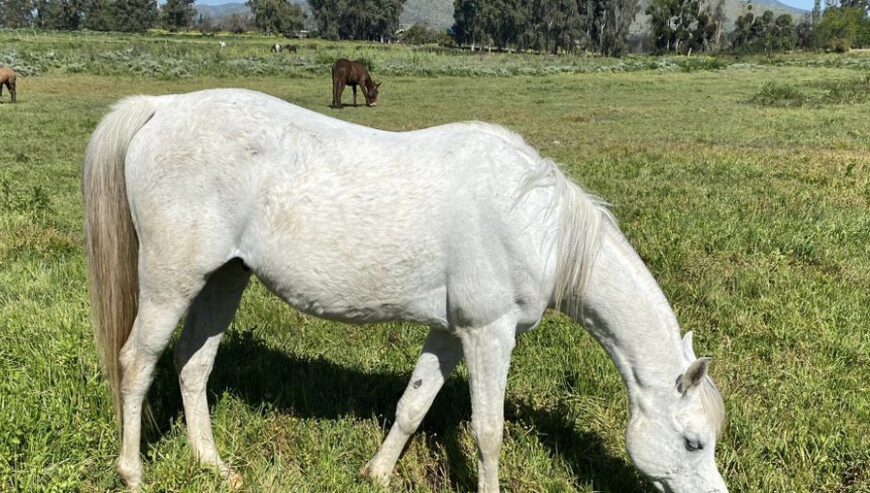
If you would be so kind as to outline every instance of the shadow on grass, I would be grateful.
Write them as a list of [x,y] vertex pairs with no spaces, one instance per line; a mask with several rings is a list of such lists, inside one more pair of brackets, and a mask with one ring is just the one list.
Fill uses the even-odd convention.
[[[366,419],[375,416],[385,430],[392,424],[396,404],[406,386],[410,373],[368,373],[338,365],[323,358],[303,359],[269,348],[248,332],[229,332],[222,343],[209,384],[209,395],[233,394],[255,409],[265,404],[279,411],[305,418],[330,419],[352,416]],[[539,440],[552,454],[561,456],[577,475],[578,482],[594,484],[595,491],[627,493],[641,493],[651,491],[638,477],[633,467],[621,459],[610,455],[598,435],[578,430],[564,417],[569,414],[560,407],[544,409],[516,399],[510,399],[505,403],[506,420],[523,423],[525,428],[536,430]],[[433,445],[441,445],[446,452],[449,466],[449,481],[455,491],[473,491],[476,486],[476,458],[465,456],[459,441],[459,425],[470,418],[470,402],[467,381],[454,376],[443,387],[421,427]],[[158,365],[158,372],[149,397],[159,427],[146,435],[146,442],[154,443],[168,431],[173,419],[181,419],[182,404],[171,354],[168,350]]]

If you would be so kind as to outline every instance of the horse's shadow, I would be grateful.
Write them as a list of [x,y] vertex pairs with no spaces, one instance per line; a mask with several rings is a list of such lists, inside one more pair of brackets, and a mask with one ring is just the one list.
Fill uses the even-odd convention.
[[[368,418],[376,416],[382,428],[388,429],[394,416],[395,406],[411,374],[387,373],[368,373],[348,368],[322,358],[303,359],[272,349],[246,331],[229,333],[222,343],[209,384],[210,395],[232,394],[256,409],[265,403],[272,409],[301,417],[329,420],[349,416]],[[595,491],[629,493],[651,491],[625,461],[609,454],[598,434],[577,430],[565,417],[564,409],[543,408],[515,399],[508,399],[505,406],[506,420],[522,423],[524,428],[534,430],[541,444],[549,449],[551,455],[561,457],[576,475],[580,484],[594,484]],[[447,455],[448,480],[455,491],[473,491],[476,483],[475,457],[467,457],[459,442],[459,424],[470,418],[470,402],[467,381],[454,375],[443,387],[421,427],[433,445],[440,445]],[[156,378],[149,397],[158,427],[147,440],[155,441],[168,430],[168,423],[182,414],[182,404],[171,356],[168,351],[161,360]]]

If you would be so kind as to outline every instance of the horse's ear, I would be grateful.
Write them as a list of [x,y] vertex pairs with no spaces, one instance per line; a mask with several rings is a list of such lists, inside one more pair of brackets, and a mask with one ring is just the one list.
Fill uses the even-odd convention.
[[677,390],[684,395],[696,388],[702,383],[708,372],[709,366],[712,361],[711,358],[702,358],[696,359],[682,375],[677,379]]
[[376,82],[375,85],[376,88],[379,88],[381,86],[382,82]]
[[697,359],[694,352],[693,347],[693,332],[689,330],[684,336],[682,340],[682,348],[684,355],[689,361],[693,361]]

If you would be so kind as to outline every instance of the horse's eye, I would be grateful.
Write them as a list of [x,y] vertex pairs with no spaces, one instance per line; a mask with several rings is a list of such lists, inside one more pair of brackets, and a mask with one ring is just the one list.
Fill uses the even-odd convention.
[[704,446],[701,442],[696,440],[692,440],[687,438],[685,441],[685,447],[688,451],[692,452],[696,451],[703,450]]

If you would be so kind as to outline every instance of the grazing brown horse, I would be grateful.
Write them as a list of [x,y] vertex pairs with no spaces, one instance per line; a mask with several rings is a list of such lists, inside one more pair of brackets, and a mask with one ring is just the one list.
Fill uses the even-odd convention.
[[346,85],[350,85],[353,89],[354,105],[357,105],[357,85],[361,86],[364,97],[365,97],[367,106],[376,106],[377,102],[379,83],[375,83],[364,66],[358,62],[345,59],[338,59],[332,67],[333,91],[333,98],[332,107],[337,108],[342,108],[341,96]]
[[4,83],[9,90],[11,97],[11,102],[14,103],[16,102],[16,75],[13,69],[8,67],[0,68],[0,96],[2,96],[2,88]]

